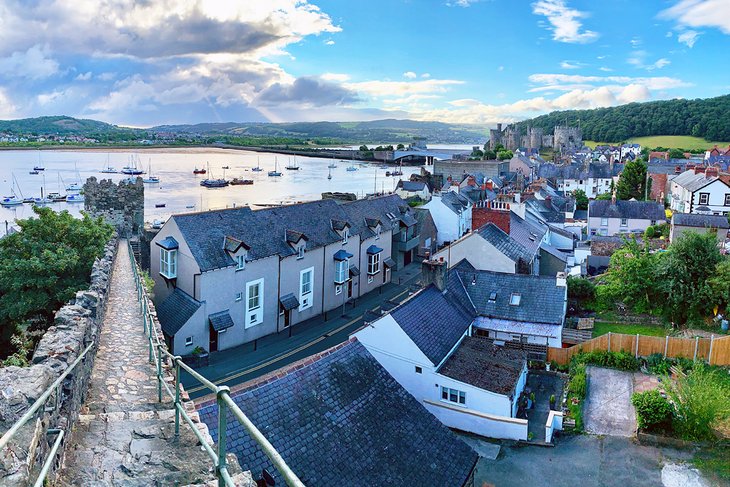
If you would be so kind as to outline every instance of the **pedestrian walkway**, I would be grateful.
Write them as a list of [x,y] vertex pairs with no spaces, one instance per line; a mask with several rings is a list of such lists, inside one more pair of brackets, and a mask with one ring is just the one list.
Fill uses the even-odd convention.
[[149,361],[148,349],[129,256],[127,242],[123,240],[119,243],[99,345],[94,364],[87,397],[71,436],[57,485],[92,486],[120,485],[131,486],[182,485],[201,483],[212,479],[211,462],[199,445],[197,439],[187,425],[181,425],[179,439],[174,438],[174,412],[171,402],[158,403],[156,369]]

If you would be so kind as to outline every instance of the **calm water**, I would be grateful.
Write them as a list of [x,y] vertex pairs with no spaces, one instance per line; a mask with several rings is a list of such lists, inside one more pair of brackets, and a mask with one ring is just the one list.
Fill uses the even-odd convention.
[[[327,180],[329,159],[296,157],[300,171],[290,171],[283,168],[295,159],[291,156],[243,151],[203,149],[157,149],[144,151],[97,152],[93,151],[40,151],[40,164],[47,169],[38,175],[30,175],[29,171],[39,162],[39,151],[0,151],[0,195],[10,195],[14,176],[17,181],[15,189],[19,195],[39,197],[44,186],[44,193],[55,192],[66,194],[65,187],[74,182],[83,182],[90,176],[118,181],[129,177],[121,174],[105,174],[98,172],[108,164],[118,170],[127,165],[131,156],[138,155],[143,168],[146,172],[150,163],[153,174],[160,178],[160,184],[145,184],[145,220],[150,222],[156,219],[164,220],[172,214],[236,206],[287,203],[320,199],[322,192],[335,191],[356,193],[360,197],[375,190],[377,180],[377,191],[392,191],[399,178],[385,177],[386,170],[374,164],[354,164],[359,170],[352,172],[345,171],[351,161],[336,161],[338,167],[332,170],[332,180]],[[215,177],[253,179],[254,185],[210,189],[199,186],[200,179]],[[26,204],[15,208],[0,207],[0,236],[5,232],[5,223],[33,215],[31,205]],[[64,203],[50,204],[56,210],[67,209],[75,215],[83,208],[83,203]],[[211,171],[205,176],[192,175],[193,168],[209,166]],[[267,177],[267,171],[273,170],[276,157],[282,177]],[[420,170],[416,167],[403,167],[404,179]],[[252,172],[259,159],[263,172]],[[166,208],[154,208],[159,203],[166,203]],[[230,166],[229,170],[223,170],[222,166]]]

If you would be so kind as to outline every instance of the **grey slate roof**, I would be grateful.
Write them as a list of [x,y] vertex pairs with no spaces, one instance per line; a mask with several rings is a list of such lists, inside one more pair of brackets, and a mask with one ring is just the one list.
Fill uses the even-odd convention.
[[473,320],[473,316],[470,311],[445,295],[435,287],[431,285],[420,292],[391,312],[392,317],[415,344],[434,365],[439,364],[453,348],[466,331]]
[[730,224],[726,216],[718,215],[705,215],[681,213],[674,213],[672,217],[672,225],[686,226],[700,228],[730,228]]
[[334,260],[338,260],[341,261],[346,260],[349,258],[353,257],[353,254],[350,253],[343,249],[339,249],[334,255]]
[[164,249],[169,250],[175,249],[179,248],[179,245],[175,238],[171,236],[169,236],[164,239],[158,242],[158,245]]
[[615,218],[641,219],[662,221],[666,219],[664,208],[662,204],[649,201],[634,201],[618,200],[614,203],[610,200],[593,200],[589,202],[588,217]]
[[528,250],[509,235],[493,223],[490,222],[477,230],[477,234],[492,245],[511,260],[515,262],[521,259],[528,263],[532,261],[534,254]]
[[[566,297],[566,288],[557,286],[555,277],[500,273],[476,270],[464,260],[452,268],[452,273],[458,273],[461,278],[462,285],[468,294],[478,314],[482,316],[525,322],[562,324],[564,317],[564,304]],[[509,305],[511,293],[520,293],[520,305],[515,306]],[[497,294],[495,302],[490,302],[491,293]],[[452,290],[454,285],[453,281],[449,281],[449,289]]]
[[209,321],[215,331],[220,331],[234,326],[233,321],[229,313],[229,309],[221,312],[214,313],[208,316]]
[[[315,249],[341,240],[341,236],[332,228],[340,228],[350,225],[349,235],[359,235],[364,239],[375,235],[365,220],[379,220],[385,229],[399,228],[400,222],[409,225],[417,223],[410,208],[397,194],[340,204],[330,199],[253,211],[249,207],[176,215],[172,218],[178,226],[202,272],[234,265],[234,261],[224,250],[225,237],[231,237],[245,243],[249,248],[247,260],[256,260],[274,255],[286,257],[297,253],[290,244],[302,236],[307,240],[307,250]],[[395,218],[389,218],[385,213],[391,213]]]
[[[373,485],[378,486],[462,486],[470,475],[478,458],[477,454],[431,414],[386,371],[359,342],[354,339],[312,358],[311,362],[282,371],[233,395],[234,401],[267,438],[291,468],[308,487]],[[274,475],[277,485],[285,484],[264,453],[230,414],[226,435],[228,448],[237,456],[242,467],[258,476],[264,468]],[[214,402],[199,407],[200,417],[208,426],[213,437],[218,435],[218,410]]]
[[299,307],[299,302],[296,296],[292,293],[288,293],[280,298],[280,303],[283,308],[288,311],[295,308]]
[[459,214],[467,208],[471,201],[466,197],[462,195],[452,191],[448,191],[441,194],[441,202],[455,213]]
[[529,222],[512,212],[510,212],[510,236],[517,242],[534,255],[538,253],[541,241],[547,232],[547,228],[543,225],[539,225]]
[[583,163],[576,164],[562,165],[549,164],[541,164],[537,172],[538,177],[549,179],[560,179],[583,180],[591,178],[604,179],[609,179],[619,174],[623,170],[624,164],[614,164],[613,170],[608,163],[591,163],[587,169]]
[[704,173],[695,174],[694,170],[690,169],[676,176],[672,181],[672,182],[681,186],[691,192],[694,192],[704,187],[718,179],[717,177],[713,177],[707,178]]
[[412,181],[406,181],[400,180],[397,185],[397,188],[401,188],[405,191],[414,192],[418,192],[423,191],[426,186],[426,182]]
[[177,287],[156,309],[158,318],[162,329],[165,334],[169,336],[174,336],[187,322],[200,307],[201,303],[190,296]]
[[369,254],[375,254],[379,253],[383,251],[383,249],[375,245],[371,245],[366,249],[366,253]]
[[459,346],[440,368],[438,373],[473,386],[507,396],[512,397],[518,380],[527,362],[527,352],[496,346],[486,339],[477,337],[465,337]]

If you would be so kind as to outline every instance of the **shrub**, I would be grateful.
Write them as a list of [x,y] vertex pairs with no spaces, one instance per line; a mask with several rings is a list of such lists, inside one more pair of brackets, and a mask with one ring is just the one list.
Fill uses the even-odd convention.
[[638,370],[641,362],[630,353],[624,351],[616,352],[612,352],[597,350],[589,352],[577,354],[573,359],[576,363],[589,364],[599,366],[620,369],[618,370],[634,371]]
[[638,425],[640,429],[649,431],[665,429],[670,426],[673,414],[673,409],[671,404],[656,390],[642,392],[633,394],[631,400],[636,410]]
[[688,440],[705,440],[714,438],[713,426],[718,425],[730,418],[730,385],[719,375],[724,372],[710,369],[701,363],[696,363],[688,374],[668,383],[667,394],[675,405],[674,428],[682,437]]
[[586,398],[587,388],[587,377],[585,364],[578,364],[575,368],[569,383],[568,390],[570,394],[582,399]]
[[670,370],[671,365],[670,361],[664,358],[663,354],[659,353],[655,353],[648,356],[646,360],[647,362],[647,367],[650,372],[657,375],[668,375]]
[[655,237],[656,236],[655,229],[653,226],[648,226],[650,227],[647,227],[644,233],[644,237],[647,239],[651,239]]

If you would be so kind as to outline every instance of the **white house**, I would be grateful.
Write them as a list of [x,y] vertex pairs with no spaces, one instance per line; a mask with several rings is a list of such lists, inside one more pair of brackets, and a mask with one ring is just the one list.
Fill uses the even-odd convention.
[[456,240],[468,232],[472,226],[472,212],[473,204],[469,199],[455,192],[449,191],[433,195],[432,199],[426,204],[421,207],[430,211],[437,230],[437,242],[440,247],[446,242],[451,242]]
[[395,189],[395,193],[404,199],[407,199],[416,197],[427,202],[431,197],[431,193],[426,183],[421,181],[407,181],[399,180]]
[[612,236],[624,233],[642,233],[649,227],[666,221],[664,205],[650,201],[616,200],[614,195],[613,200],[595,200],[589,202],[588,217],[588,236]]
[[719,178],[718,168],[712,167],[698,167],[686,171],[671,179],[669,184],[670,188],[669,196],[670,200],[670,207],[674,212],[716,215],[728,215],[730,211],[730,185]]

